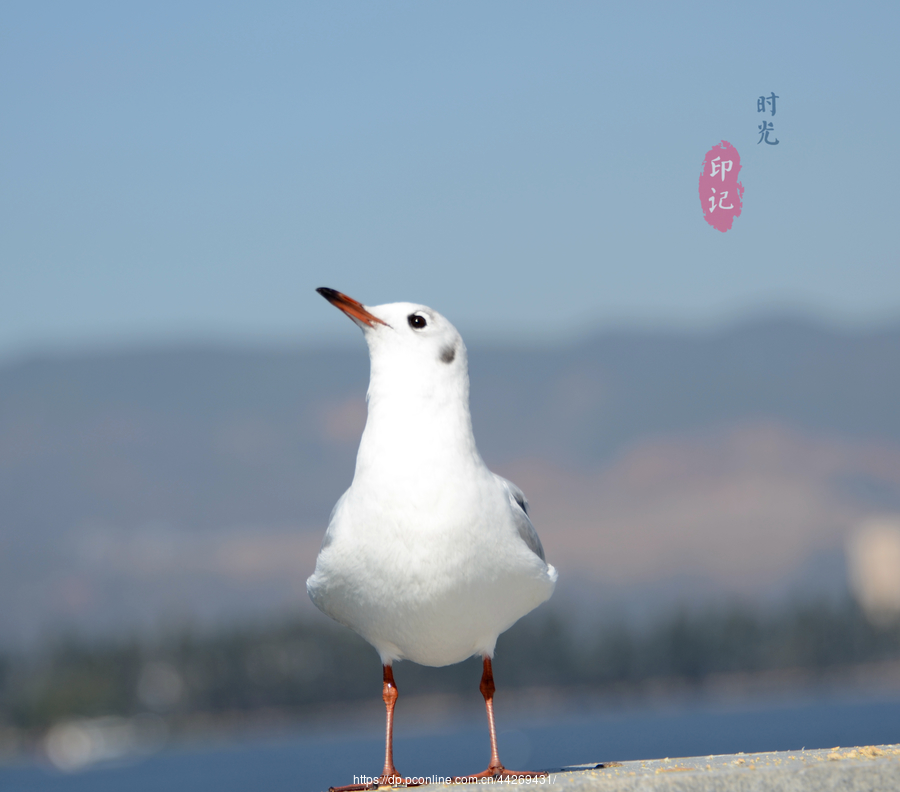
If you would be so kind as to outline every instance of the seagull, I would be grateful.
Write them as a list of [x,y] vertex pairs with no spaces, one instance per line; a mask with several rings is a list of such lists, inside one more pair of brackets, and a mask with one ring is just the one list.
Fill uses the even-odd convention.
[[[456,328],[439,313],[421,304],[395,303],[369,307],[331,288],[316,291],[361,327],[371,355],[367,421],[361,438],[352,485],[335,504],[313,574],[306,582],[312,602],[327,615],[357,632],[377,650],[383,666],[383,698],[386,708],[385,765],[376,785],[396,785],[404,783],[393,762],[393,716],[398,694],[392,663],[405,659],[434,668],[457,663],[477,654],[484,658],[480,689],[485,701],[490,737],[490,764],[485,771],[457,779],[506,778],[523,775],[506,769],[499,760],[493,710],[494,681],[491,662],[498,636],[552,595],[558,572],[546,562],[541,542],[529,517],[527,501],[518,486],[488,470],[477,449],[471,426],[466,346]],[[366,789],[361,785],[341,789]]]

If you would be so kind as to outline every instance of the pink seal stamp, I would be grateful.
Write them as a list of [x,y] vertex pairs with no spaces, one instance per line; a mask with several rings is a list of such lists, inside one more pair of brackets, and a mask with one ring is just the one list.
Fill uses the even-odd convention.
[[741,214],[742,206],[743,185],[737,180],[741,168],[740,157],[736,149],[725,140],[707,152],[699,180],[699,194],[704,217],[708,223],[721,232],[725,232],[731,229],[734,218]]

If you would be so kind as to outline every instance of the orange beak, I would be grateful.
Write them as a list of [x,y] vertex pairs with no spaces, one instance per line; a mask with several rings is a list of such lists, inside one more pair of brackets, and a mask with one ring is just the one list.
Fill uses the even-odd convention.
[[370,327],[374,326],[376,323],[388,326],[387,323],[372,314],[359,302],[333,289],[322,287],[315,290],[332,304],[354,320],[365,324]]

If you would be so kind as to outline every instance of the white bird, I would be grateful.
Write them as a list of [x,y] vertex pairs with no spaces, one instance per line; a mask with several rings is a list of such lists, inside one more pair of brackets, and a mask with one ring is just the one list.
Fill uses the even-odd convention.
[[491,661],[498,636],[553,594],[557,571],[546,563],[541,543],[528,515],[522,490],[489,470],[477,450],[471,426],[466,348],[460,334],[445,317],[425,306],[402,302],[368,307],[330,288],[317,291],[361,327],[369,348],[371,366],[366,427],[362,435],[352,484],[335,505],[313,575],[307,580],[308,593],[319,610],[365,637],[380,654],[384,672],[383,697],[386,707],[386,751],[380,784],[400,781],[392,756],[393,709],[398,695],[392,672],[393,661],[408,659],[427,666],[446,666],[480,653],[483,658],[482,693],[486,703],[492,753],[488,770],[470,777],[510,777],[498,757],[492,702],[494,690]]

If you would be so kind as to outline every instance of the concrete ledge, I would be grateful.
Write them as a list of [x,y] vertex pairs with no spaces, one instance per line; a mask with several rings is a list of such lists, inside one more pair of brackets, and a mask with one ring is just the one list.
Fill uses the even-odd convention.
[[[848,792],[900,791],[900,744],[862,747],[637,761],[563,768],[554,772],[544,784],[524,781],[514,786],[559,792],[607,792],[655,791],[664,792],[809,792],[822,790]],[[442,786],[428,789],[444,788],[458,792],[461,786]],[[476,786],[481,789],[488,786],[503,788],[506,783]]]

